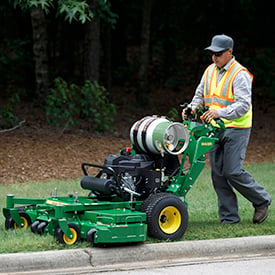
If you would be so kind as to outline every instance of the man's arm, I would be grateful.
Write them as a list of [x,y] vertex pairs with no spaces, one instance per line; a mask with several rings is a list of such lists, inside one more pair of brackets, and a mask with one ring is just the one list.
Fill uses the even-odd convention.
[[246,114],[249,110],[251,103],[251,99],[252,81],[250,75],[245,71],[240,71],[235,78],[233,82],[233,90],[235,98],[235,99],[234,103],[225,108],[218,109],[218,113],[219,117],[224,118],[228,120],[239,118]]

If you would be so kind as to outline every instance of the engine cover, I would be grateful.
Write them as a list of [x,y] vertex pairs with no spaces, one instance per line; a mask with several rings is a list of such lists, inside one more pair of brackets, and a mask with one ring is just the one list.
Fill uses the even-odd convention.
[[122,187],[126,187],[140,194],[140,198],[144,198],[148,196],[153,190],[160,187],[161,183],[161,172],[155,170],[155,161],[151,159],[148,155],[144,154],[126,155],[115,155],[113,154],[108,156],[105,160],[103,172],[110,178],[116,177]]

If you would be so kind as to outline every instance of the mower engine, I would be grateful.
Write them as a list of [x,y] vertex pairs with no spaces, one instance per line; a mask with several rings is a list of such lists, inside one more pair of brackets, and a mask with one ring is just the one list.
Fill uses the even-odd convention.
[[[106,158],[105,162],[105,166],[112,168],[117,176],[121,186],[122,190],[127,188],[134,192],[138,193],[141,198],[147,197],[154,189],[160,187],[161,179],[161,172],[155,170],[155,163],[148,155],[142,154],[137,154],[133,155],[111,155]],[[113,176],[109,173],[107,173],[108,178]]]
[[110,155],[106,158],[101,171],[95,178],[87,175],[82,178],[81,183],[82,188],[90,190],[96,195],[100,197],[108,196],[113,194],[118,195],[125,200],[129,200],[129,194],[131,193],[141,198],[148,197],[152,191],[160,187],[161,181],[161,173],[159,169],[155,171],[155,161],[145,154],[137,154],[133,155]]

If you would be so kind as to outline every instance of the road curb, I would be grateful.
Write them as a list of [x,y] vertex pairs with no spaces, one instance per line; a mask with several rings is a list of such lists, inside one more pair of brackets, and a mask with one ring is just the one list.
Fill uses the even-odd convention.
[[171,242],[159,243],[142,245],[130,247],[124,247],[107,249],[101,248],[94,250],[91,249],[91,260],[92,266],[98,266],[108,264],[130,263],[137,260],[142,262],[146,261],[163,260],[169,260],[183,258],[193,258],[222,256],[230,255],[235,253],[239,255],[246,254],[255,254],[275,252],[275,235],[269,236],[262,236],[239,238],[191,241]]
[[75,267],[79,267],[86,266],[90,265],[90,255],[86,253],[83,249],[72,249],[70,250],[62,250],[52,251],[38,252],[18,253],[4,254],[0,254],[0,273],[17,272],[22,272],[38,270],[43,270]]
[[15,272],[24,272],[38,270],[51,270],[64,268],[91,267],[91,268],[121,264],[128,264],[136,262],[151,262],[156,260],[163,261],[168,261],[182,259],[213,257],[236,255],[268,254],[275,253],[275,235],[270,235],[266,236],[256,236],[250,237],[191,241],[167,242],[148,244],[139,244],[115,247],[99,248],[73,249],[53,251],[24,253],[0,254],[0,273]]

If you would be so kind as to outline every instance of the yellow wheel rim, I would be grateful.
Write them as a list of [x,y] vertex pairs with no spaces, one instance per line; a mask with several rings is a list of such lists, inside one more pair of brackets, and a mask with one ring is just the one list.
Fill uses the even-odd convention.
[[167,206],[169,207],[164,208],[161,212],[158,220],[159,226],[162,231],[167,234],[172,234],[176,232],[179,228],[181,224],[182,218],[181,220],[181,215],[179,211],[176,207],[172,206]]
[[70,230],[72,234],[73,237],[71,238],[67,237],[63,232],[63,239],[65,244],[70,245],[74,244],[76,242],[78,235],[77,237],[77,233],[75,229],[74,228],[70,228]]
[[19,226],[18,224],[14,222],[14,229],[27,229],[28,227],[28,222],[26,218],[22,216],[19,217],[21,218],[23,225],[24,223],[23,227]]

